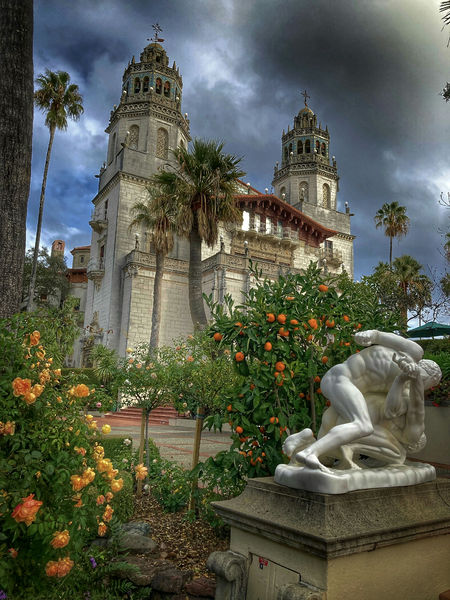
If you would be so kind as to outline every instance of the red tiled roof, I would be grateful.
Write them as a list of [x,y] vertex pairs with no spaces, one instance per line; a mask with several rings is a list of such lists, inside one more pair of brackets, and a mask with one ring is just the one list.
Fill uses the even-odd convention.
[[74,251],[86,250],[90,250],[91,246],[89,245],[87,246],[74,247],[74,248],[70,251],[73,255]]
[[293,228],[298,231],[300,239],[313,246],[317,247],[326,239],[336,234],[337,232],[322,225],[296,208],[272,194],[239,194],[235,195],[237,203],[240,208],[251,207],[256,213],[265,214],[283,221],[284,226]]

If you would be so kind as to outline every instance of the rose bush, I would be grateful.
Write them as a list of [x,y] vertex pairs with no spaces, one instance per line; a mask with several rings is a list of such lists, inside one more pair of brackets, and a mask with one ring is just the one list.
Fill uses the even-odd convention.
[[[113,524],[116,497],[123,485],[123,479],[106,456],[100,443],[94,417],[84,414],[83,408],[92,391],[86,384],[61,379],[60,357],[57,361],[47,350],[45,323],[42,335],[38,329],[27,330],[28,317],[0,322],[1,357],[0,362],[0,578],[2,592],[13,598],[32,597],[54,586],[55,581],[66,588],[79,580],[81,571],[86,568],[84,551],[90,539],[106,534]],[[95,500],[100,496],[104,499],[100,503]]]

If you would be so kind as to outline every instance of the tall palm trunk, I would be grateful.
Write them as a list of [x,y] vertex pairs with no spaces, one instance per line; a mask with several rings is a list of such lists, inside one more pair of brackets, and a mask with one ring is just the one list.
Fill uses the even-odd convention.
[[39,211],[35,242],[31,276],[29,290],[29,295],[27,307],[27,311],[31,311],[33,307],[35,288],[36,283],[37,265],[40,242],[45,195],[47,177],[53,141],[56,127],[53,124],[50,128],[50,137],[48,146],[41,190]]
[[192,229],[189,236],[190,246],[189,269],[189,303],[192,322],[195,328],[203,328],[207,323],[202,292],[202,271],[201,248],[202,243],[196,224]]
[[393,236],[389,236],[390,244],[389,264],[391,271],[392,269],[392,250],[393,240]]
[[33,0],[0,0],[0,55],[2,59],[2,74],[0,80],[0,154],[2,158],[0,169],[0,318],[8,318],[19,310],[22,291],[22,278],[25,253],[26,219],[30,183],[33,115]]
[[165,257],[164,252],[158,251],[156,253],[156,264],[153,294],[153,300],[152,319],[150,343],[150,348],[156,348],[159,343],[159,336],[161,316],[161,305],[162,287]]

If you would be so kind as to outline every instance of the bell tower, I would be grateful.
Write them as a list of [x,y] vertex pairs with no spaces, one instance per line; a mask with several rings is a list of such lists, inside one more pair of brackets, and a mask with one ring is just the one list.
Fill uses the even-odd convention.
[[[135,203],[147,201],[149,178],[159,169],[173,164],[171,151],[180,146],[187,147],[190,140],[188,115],[181,112],[182,92],[183,84],[179,69],[174,62],[169,67],[169,58],[162,44],[160,25],[153,25],[154,35],[141,53],[139,63],[133,57],[124,70],[118,104],[113,106],[106,131],[109,137],[106,159],[96,176],[99,180],[98,192],[93,201],[94,206],[90,222],[92,230],[91,255],[87,268],[88,286],[85,326],[100,332],[101,341],[123,353],[130,328],[129,315],[132,291],[129,277],[137,270],[129,268],[131,252],[145,253],[145,260],[151,264],[150,238],[144,229],[130,231],[130,225],[134,217],[132,209]],[[151,289],[149,277],[145,283]]]
[[272,184],[277,196],[326,227],[338,231],[337,235],[325,241],[319,255],[320,262],[327,268],[335,271],[344,266],[353,277],[353,237],[350,232],[350,212],[347,202],[343,212],[339,211],[338,204],[339,179],[335,157],[329,158],[330,135],[327,126],[323,128],[316,115],[308,105],[309,94],[303,91],[304,106],[294,118],[293,129],[289,125],[286,133],[283,129],[281,165],[276,162]]

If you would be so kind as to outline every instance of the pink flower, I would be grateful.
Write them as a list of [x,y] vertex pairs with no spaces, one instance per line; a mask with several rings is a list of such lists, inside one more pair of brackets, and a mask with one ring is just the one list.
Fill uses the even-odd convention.
[[102,403],[101,402],[97,402],[96,405],[96,407],[100,408],[102,405]]

